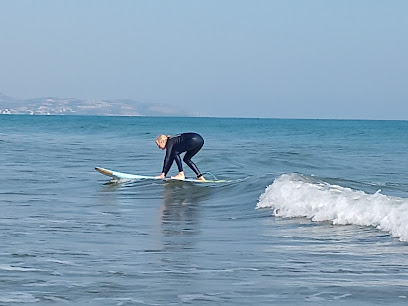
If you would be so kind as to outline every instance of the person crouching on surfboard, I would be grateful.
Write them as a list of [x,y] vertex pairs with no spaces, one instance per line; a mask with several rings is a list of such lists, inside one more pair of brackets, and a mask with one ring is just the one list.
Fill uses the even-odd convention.
[[172,165],[175,159],[178,169],[179,173],[175,176],[171,177],[173,179],[184,180],[185,177],[180,156],[181,153],[186,152],[184,156],[183,161],[194,171],[197,176],[197,180],[205,180],[205,179],[196,166],[191,160],[192,157],[197,154],[204,144],[204,140],[199,134],[195,133],[185,133],[174,136],[164,135],[159,135],[156,139],[156,143],[159,148],[166,151],[162,173],[156,177],[163,179],[165,178]]

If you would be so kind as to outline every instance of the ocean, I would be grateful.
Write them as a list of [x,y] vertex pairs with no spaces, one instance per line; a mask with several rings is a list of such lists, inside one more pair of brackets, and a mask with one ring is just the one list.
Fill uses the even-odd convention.
[[[408,121],[308,120],[263,119],[131,117],[43,116],[0,115],[0,305],[408,305]],[[158,134],[177,134],[183,132],[198,132],[205,138],[204,148],[192,159],[207,178],[215,177],[229,181],[221,184],[153,181],[134,181],[109,185],[109,178],[95,171],[96,166],[133,174],[160,175],[164,154],[153,142]],[[185,165],[186,177],[193,177],[193,172]],[[169,174],[178,173],[174,164]]]

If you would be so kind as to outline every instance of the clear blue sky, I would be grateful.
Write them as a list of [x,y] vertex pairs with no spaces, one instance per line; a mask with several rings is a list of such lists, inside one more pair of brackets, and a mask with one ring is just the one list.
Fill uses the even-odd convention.
[[235,117],[401,119],[408,120],[408,1],[402,0],[216,0],[153,1],[123,0],[0,0],[0,91],[12,97],[29,98],[49,96],[105,99],[128,98],[144,102],[165,103],[201,115]]

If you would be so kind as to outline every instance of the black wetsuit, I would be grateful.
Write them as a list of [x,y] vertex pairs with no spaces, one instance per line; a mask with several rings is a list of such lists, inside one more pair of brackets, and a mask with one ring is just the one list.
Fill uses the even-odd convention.
[[202,147],[204,143],[204,139],[200,135],[196,133],[185,133],[168,138],[166,145],[166,154],[165,158],[162,172],[167,175],[175,159],[179,172],[183,171],[182,163],[179,155],[184,152],[186,153],[183,160],[195,173],[200,178],[201,174],[197,167],[191,160],[191,159]]

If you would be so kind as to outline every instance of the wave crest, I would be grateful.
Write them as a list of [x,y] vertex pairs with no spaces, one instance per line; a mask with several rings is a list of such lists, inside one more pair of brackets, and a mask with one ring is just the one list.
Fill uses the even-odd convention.
[[276,216],[288,218],[293,217],[304,217],[309,218],[313,221],[330,221],[334,224],[352,224],[366,226],[372,226],[384,231],[389,232],[392,236],[397,237],[402,241],[408,241],[408,199],[383,195],[380,190],[373,194],[368,194],[362,191],[358,191],[343,187],[322,182],[317,182],[310,177],[303,176],[298,174],[284,174],[275,180],[265,191],[260,197],[256,208],[269,208],[273,209]]

